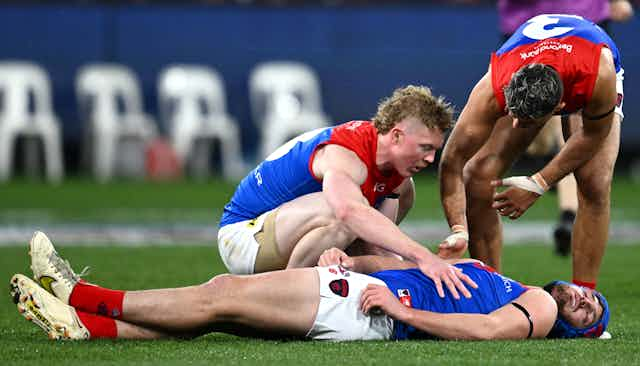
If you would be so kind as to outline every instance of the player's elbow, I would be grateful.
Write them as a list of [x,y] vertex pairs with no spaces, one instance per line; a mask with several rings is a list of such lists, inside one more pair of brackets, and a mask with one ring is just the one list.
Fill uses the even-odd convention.
[[352,221],[353,217],[358,214],[360,204],[356,202],[350,200],[341,201],[336,203],[333,208],[335,217],[337,221],[343,224],[347,224]]
[[500,324],[494,318],[490,316],[485,316],[481,321],[479,326],[475,327],[475,331],[472,335],[472,339],[477,340],[492,340],[500,338],[500,331],[499,333]]

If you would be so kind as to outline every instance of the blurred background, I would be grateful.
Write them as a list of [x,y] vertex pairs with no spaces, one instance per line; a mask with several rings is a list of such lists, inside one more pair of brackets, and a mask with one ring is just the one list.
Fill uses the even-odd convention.
[[[459,113],[473,85],[486,71],[491,53],[503,42],[496,2],[475,0],[443,1],[288,0],[114,1],[22,1],[0,1],[0,181],[0,237],[16,241],[35,226],[75,223],[155,223],[165,229],[170,222],[174,232],[194,222],[208,223],[202,236],[212,239],[221,208],[232,194],[235,183],[272,149],[304,130],[373,116],[379,100],[405,84],[421,84],[446,97]],[[616,173],[631,193],[636,187],[632,176],[640,174],[640,108],[635,80],[640,71],[640,50],[636,47],[640,21],[637,15],[624,22],[611,22],[610,31],[622,54],[625,77],[625,117]],[[424,216],[440,220],[434,167],[419,176],[425,188],[418,187]],[[551,202],[528,215],[536,219],[556,216]],[[525,157],[515,169],[532,169],[545,161]],[[634,203],[629,203],[622,220],[636,219]],[[148,239],[154,231],[130,234]]]

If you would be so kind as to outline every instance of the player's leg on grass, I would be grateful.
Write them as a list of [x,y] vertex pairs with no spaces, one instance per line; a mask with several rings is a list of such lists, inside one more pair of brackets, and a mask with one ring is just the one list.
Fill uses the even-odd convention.
[[[577,188],[575,179],[573,174],[569,174],[558,182],[556,186],[558,205],[560,212],[558,223],[553,231],[555,252],[560,255],[565,256],[569,254],[571,247],[571,242],[572,230],[578,205],[577,196]],[[560,149],[564,146],[565,142],[563,131],[563,124],[568,126],[568,118],[581,118],[576,114],[562,116],[562,122],[560,116],[554,116],[548,121],[529,146],[526,151],[529,156],[543,156],[547,157],[553,155],[556,147]]]
[[41,287],[35,282],[24,275],[15,274],[10,281],[10,293],[19,312],[24,318],[42,328],[51,339],[63,339],[82,340],[92,338],[113,338],[121,336],[132,339],[155,339],[169,337],[166,333],[101,316],[82,312],[64,303]]
[[578,186],[578,195],[579,205],[574,226],[572,242],[573,264],[573,280],[586,285],[595,286],[606,244],[608,240],[610,216],[610,197],[614,168],[619,149],[621,120],[620,116],[616,114],[609,134],[600,149],[593,158],[576,171],[575,175]]
[[535,128],[512,128],[512,118],[507,116],[498,120],[488,140],[483,146],[466,164],[464,170],[464,177],[467,200],[467,219],[469,228],[469,251],[472,258],[478,259],[499,270],[502,247],[502,228],[500,218],[496,210],[492,208],[494,189],[489,183],[505,173],[535,137],[541,127]]
[[[558,204],[560,212],[558,223],[554,231],[554,247],[556,253],[563,256],[567,256],[571,250],[571,242],[573,227],[578,206],[577,189],[577,183],[573,174],[569,174],[559,181],[556,185]],[[563,128],[567,130],[567,137],[569,129],[569,120],[580,119],[581,117],[576,114],[562,117],[562,123],[554,124],[554,134],[557,145],[562,148],[565,143]]]
[[125,292],[121,320],[171,332],[187,332],[203,329],[216,330],[216,324],[234,324],[263,331],[304,336],[312,327],[319,304],[319,281],[317,271],[313,268],[270,272],[251,276],[220,275],[201,285],[182,288]]
[[81,312],[97,314],[138,324],[149,324],[170,331],[191,332],[214,322],[235,322],[275,331],[280,327],[286,332],[293,331],[293,335],[308,331],[313,323],[319,300],[318,280],[315,268],[273,272],[250,276],[220,275],[201,285],[181,288],[138,291],[122,291],[108,289],[84,282],[73,272],[69,263],[60,257],[44,233],[36,232],[31,241],[32,268],[37,279],[64,303],[73,306]]
[[[297,336],[305,336],[312,326],[319,306],[319,281],[317,271],[313,268],[304,268],[248,276],[220,275],[201,285],[181,288],[134,291],[122,291],[107,289],[84,283],[77,283],[70,298],[77,307],[67,305],[24,276],[16,275],[20,281],[12,279],[16,289],[11,291],[21,313],[31,309],[28,319],[40,326],[53,338],[85,339],[90,338],[115,338],[152,339],[170,336],[189,337],[216,331],[242,335],[263,336],[267,334]],[[123,294],[121,303],[114,302],[112,298],[117,291]],[[90,308],[98,310],[93,312],[86,310]]]

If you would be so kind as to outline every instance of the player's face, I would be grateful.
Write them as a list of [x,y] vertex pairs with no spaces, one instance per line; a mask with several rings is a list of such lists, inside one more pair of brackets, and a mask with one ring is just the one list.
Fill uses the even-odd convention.
[[395,169],[403,176],[409,177],[414,175],[431,164],[435,160],[436,151],[441,148],[444,142],[444,136],[443,132],[436,128],[431,129],[426,126],[418,119],[414,117],[408,117],[398,123],[392,131],[396,149]]
[[603,308],[595,295],[593,290],[575,285],[559,284],[552,289],[551,294],[558,305],[559,314],[568,322],[573,326],[579,328],[585,328],[590,326],[597,322],[602,315]]

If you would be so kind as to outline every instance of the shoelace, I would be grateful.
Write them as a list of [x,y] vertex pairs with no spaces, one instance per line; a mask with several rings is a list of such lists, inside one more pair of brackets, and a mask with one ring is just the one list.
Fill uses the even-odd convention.
[[56,252],[52,252],[49,258],[51,265],[61,274],[63,279],[71,285],[75,285],[82,277],[87,276],[90,272],[90,266],[85,266],[82,271],[78,274],[74,272],[68,260],[64,260],[58,256]]

